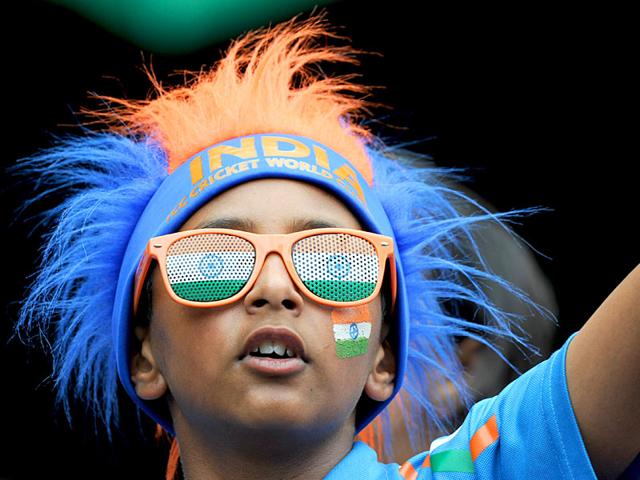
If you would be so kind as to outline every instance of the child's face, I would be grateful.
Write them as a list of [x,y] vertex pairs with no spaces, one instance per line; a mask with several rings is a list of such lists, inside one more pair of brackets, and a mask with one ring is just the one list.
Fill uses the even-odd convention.
[[[154,269],[152,296],[152,320],[148,331],[138,327],[135,334],[143,341],[141,352],[133,361],[132,376],[139,396],[146,399],[156,399],[167,393],[176,433],[186,428],[199,430],[234,425],[256,429],[284,429],[292,432],[353,426],[356,405],[363,391],[376,400],[384,400],[392,394],[395,365],[389,344],[380,340],[382,316],[380,294],[366,306],[336,309],[316,303],[299,291],[289,275],[279,255],[273,253],[268,256],[255,284],[243,299],[226,306],[215,308],[191,308],[174,302],[167,293],[158,268]],[[181,230],[195,229],[212,220],[234,217],[250,220],[255,226],[253,233],[284,233],[318,227],[295,223],[309,220],[326,222],[332,226],[362,229],[361,225],[350,211],[335,197],[312,184],[284,179],[262,179],[237,186],[216,197],[198,211],[182,226]],[[251,369],[241,359],[246,340],[255,330],[265,326],[282,326],[293,330],[303,342],[306,361],[300,371],[291,375],[273,376]],[[338,358],[332,327],[337,315],[354,315],[368,317],[371,327],[368,349],[364,354],[346,358]]]

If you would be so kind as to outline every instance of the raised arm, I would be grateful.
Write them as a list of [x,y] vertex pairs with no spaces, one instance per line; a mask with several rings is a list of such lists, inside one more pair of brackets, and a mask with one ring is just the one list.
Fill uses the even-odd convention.
[[583,439],[596,473],[599,479],[615,479],[622,473],[638,453],[640,446],[640,265],[638,265],[614,290],[589,319],[569,346],[567,353],[566,370],[569,393]]

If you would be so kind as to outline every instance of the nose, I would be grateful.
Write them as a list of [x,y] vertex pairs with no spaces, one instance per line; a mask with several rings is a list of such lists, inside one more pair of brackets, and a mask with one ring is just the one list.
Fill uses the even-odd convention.
[[300,314],[304,301],[294,282],[291,278],[282,259],[279,254],[272,252],[265,258],[264,263],[253,286],[245,296],[244,301],[245,307],[249,313],[256,313],[263,308],[269,307],[275,310],[285,309],[289,311],[296,316]]

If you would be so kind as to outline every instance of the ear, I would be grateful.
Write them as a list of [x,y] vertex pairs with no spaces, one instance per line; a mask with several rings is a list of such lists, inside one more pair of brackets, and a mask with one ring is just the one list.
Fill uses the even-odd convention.
[[139,397],[145,400],[154,400],[160,398],[167,390],[167,384],[162,374],[159,369],[152,352],[151,347],[148,327],[136,326],[134,330],[136,336],[141,343],[141,349],[133,355],[131,363],[131,379],[135,386],[136,392]]
[[384,340],[379,346],[375,356],[374,364],[372,370],[367,378],[364,390],[367,395],[372,399],[378,401],[385,401],[390,397],[394,389],[396,369],[395,357],[388,341]]

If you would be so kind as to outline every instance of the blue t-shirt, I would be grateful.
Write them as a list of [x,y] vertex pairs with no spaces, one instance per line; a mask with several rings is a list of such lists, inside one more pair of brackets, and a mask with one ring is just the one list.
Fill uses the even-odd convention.
[[566,378],[565,364],[568,345],[579,332],[575,332],[567,340],[564,345],[547,359],[526,372],[503,389],[498,395],[478,402],[470,410],[462,425],[452,434],[432,440],[429,451],[414,456],[403,465],[378,463],[376,452],[363,442],[355,442],[351,451],[326,475],[325,480],[396,479],[424,480],[519,479],[553,480],[566,479],[585,480],[597,478],[589,460],[570,401]]

